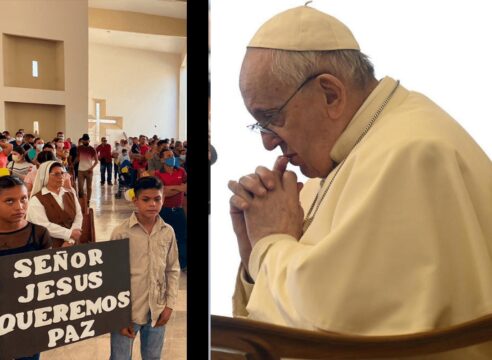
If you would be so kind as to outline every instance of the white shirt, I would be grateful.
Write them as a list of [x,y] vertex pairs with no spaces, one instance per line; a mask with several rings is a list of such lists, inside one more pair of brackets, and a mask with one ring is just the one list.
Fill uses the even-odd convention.
[[29,201],[29,205],[26,219],[31,222],[45,227],[47,228],[51,237],[58,238],[68,241],[69,240],[73,229],[82,229],[82,223],[83,217],[80,205],[77,199],[75,192],[62,187],[59,194],[50,191],[44,186],[41,191],[42,196],[50,192],[51,194],[62,209],[64,209],[63,198],[65,193],[71,192],[75,195],[76,216],[70,229],[64,227],[53,223],[48,220],[45,209],[44,207],[36,196],[32,196]]

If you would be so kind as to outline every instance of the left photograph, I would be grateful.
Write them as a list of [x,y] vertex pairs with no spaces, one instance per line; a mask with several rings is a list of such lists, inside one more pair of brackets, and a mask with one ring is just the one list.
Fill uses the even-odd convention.
[[144,359],[187,359],[187,69],[187,0],[87,0],[65,1],[41,0],[5,0],[0,3],[0,270],[0,359],[64,360],[68,359],[113,360]]

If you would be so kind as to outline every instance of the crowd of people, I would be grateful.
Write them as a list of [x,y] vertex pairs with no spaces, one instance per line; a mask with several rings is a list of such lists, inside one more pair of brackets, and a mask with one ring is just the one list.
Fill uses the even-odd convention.
[[[90,206],[94,168],[99,165],[101,186],[117,186],[114,197],[122,199],[122,194],[136,206],[130,218],[112,231],[111,240],[129,237],[132,296],[132,324],[111,334],[111,359],[126,359],[131,351],[133,340],[138,332],[149,341],[148,346],[141,349],[142,353],[157,359],[162,350],[164,333],[163,327],[169,319],[177,295],[179,272],[187,270],[186,247],[186,214],[184,208],[187,188],[186,155],[187,141],[144,136],[125,138],[115,142],[113,147],[103,136],[98,145],[93,148],[89,134],[83,134],[75,143],[61,131],[50,141],[26,133],[20,128],[13,139],[7,130],[0,134],[0,256],[50,248],[58,248],[84,243],[83,210]],[[145,278],[158,278],[149,273],[149,269],[162,273],[167,285],[159,288],[163,293],[158,295],[169,301],[156,303],[150,294]],[[155,257],[164,252],[164,262]],[[22,359],[40,359],[38,354]],[[147,246],[142,248],[142,239],[147,239]]]

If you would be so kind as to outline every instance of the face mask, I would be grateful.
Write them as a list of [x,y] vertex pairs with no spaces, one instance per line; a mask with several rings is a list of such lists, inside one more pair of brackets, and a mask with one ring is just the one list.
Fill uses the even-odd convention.
[[133,144],[133,140],[131,139],[129,139],[128,142],[129,145],[132,145]]
[[16,137],[16,141],[21,142],[23,139],[23,137]]
[[58,136],[58,139],[63,140],[64,140],[64,136]]
[[44,144],[37,144],[36,147],[38,151],[42,151],[44,146]]
[[12,158],[14,162],[17,162],[21,160],[21,156],[19,155],[12,155]]
[[171,158],[168,158],[163,162],[167,165],[171,167],[174,167],[175,165],[175,158],[173,157],[169,157]]
[[180,155],[180,159],[184,161],[186,160],[186,155]]

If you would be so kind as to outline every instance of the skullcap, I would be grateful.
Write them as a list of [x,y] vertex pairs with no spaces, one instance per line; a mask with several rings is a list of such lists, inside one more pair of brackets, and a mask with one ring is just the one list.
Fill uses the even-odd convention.
[[344,24],[337,19],[325,13],[307,6],[301,6],[295,8],[289,9],[274,16],[261,26],[251,40],[247,47],[264,48],[298,51],[317,51],[351,49],[360,50],[359,46],[352,33]]

